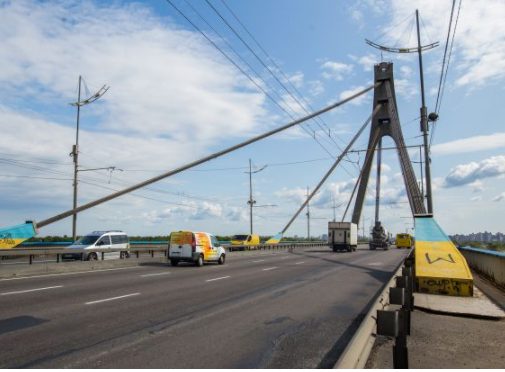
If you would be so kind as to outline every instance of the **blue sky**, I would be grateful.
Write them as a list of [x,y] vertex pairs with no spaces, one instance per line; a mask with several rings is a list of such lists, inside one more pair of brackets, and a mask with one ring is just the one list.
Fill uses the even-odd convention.
[[[0,56],[0,226],[10,226],[28,219],[41,220],[71,208],[73,164],[69,155],[75,136],[75,108],[67,104],[76,100],[78,75],[82,75],[91,94],[105,84],[111,87],[104,97],[81,110],[80,161],[83,169],[115,166],[123,171],[86,171],[80,172],[79,205],[241,141],[306,114],[204,0],[171,1],[257,83],[253,84],[166,1],[107,1],[0,1],[0,34],[3,45]],[[452,1],[307,1],[266,1],[208,0],[291,92],[317,110],[373,82],[373,64],[383,60],[393,62],[400,118],[407,145],[421,144],[418,119],[420,102],[417,55],[382,54],[365,43],[366,38],[388,45],[414,46],[413,18],[416,7],[421,13],[423,43],[440,41],[441,46],[424,55],[428,111],[434,109]],[[277,205],[255,209],[255,231],[266,236],[280,231],[302,202],[306,187],[314,187],[371,111],[372,93],[323,116],[323,122],[310,122],[216,160],[80,214],[78,220],[79,235],[91,230],[120,228],[132,235],[166,234],[173,230],[190,229],[226,234],[249,232],[247,159],[265,169],[253,176],[255,198],[259,205]],[[435,215],[448,234],[504,230],[500,216],[505,202],[505,133],[503,129],[505,62],[505,4],[498,0],[462,2],[446,85],[431,148]],[[326,231],[327,220],[333,216],[332,199],[340,206],[335,212],[340,219],[365,155],[353,154],[331,177],[312,203],[311,233],[318,236]],[[394,232],[405,231],[412,223],[395,151],[384,152],[382,221]],[[41,229],[40,235],[71,234],[70,218]],[[367,229],[371,222],[375,180],[371,178],[364,215]],[[302,213],[287,234],[306,236],[306,220]],[[228,6],[268,54],[264,54],[224,5]],[[352,148],[364,149],[368,138],[367,130]],[[418,161],[418,149],[411,149],[412,160]],[[419,163],[413,166],[419,178]],[[383,146],[393,145],[387,138]]]

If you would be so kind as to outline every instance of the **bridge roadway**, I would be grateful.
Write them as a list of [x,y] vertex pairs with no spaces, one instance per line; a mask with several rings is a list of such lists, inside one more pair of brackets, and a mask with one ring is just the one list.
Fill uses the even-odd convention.
[[183,265],[172,267],[167,264],[154,263],[114,270],[0,280],[0,367],[73,368],[295,368],[332,367],[353,334],[372,299],[406,254],[406,250],[370,251],[363,247],[352,253],[335,253],[319,247],[296,249],[292,252],[243,252],[230,254],[225,265],[207,265],[202,268]]

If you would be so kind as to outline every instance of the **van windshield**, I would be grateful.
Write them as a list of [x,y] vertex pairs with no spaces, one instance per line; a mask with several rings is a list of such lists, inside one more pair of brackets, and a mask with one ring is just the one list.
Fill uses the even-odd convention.
[[249,235],[234,235],[232,238],[232,240],[246,240],[248,236]]
[[74,245],[88,245],[92,244],[96,242],[100,236],[98,235],[88,235],[82,237],[75,242]]

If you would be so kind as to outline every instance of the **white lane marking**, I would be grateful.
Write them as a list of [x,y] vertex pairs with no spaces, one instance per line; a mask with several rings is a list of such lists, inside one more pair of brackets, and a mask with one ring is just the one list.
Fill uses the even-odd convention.
[[64,273],[55,274],[37,275],[33,276],[21,277],[10,278],[0,279],[0,281],[20,280],[23,279],[39,278],[50,277],[59,276],[74,275],[78,274],[91,273],[108,271],[125,270],[125,269],[142,268],[138,266],[132,266],[130,267],[114,268],[108,269],[104,269],[85,271],[76,272]]
[[171,273],[169,272],[161,272],[157,273],[152,273],[148,274],[140,275],[140,277],[147,277],[156,276],[167,275]]
[[297,265],[305,263],[306,262],[303,261],[295,263],[295,265]]
[[206,282],[208,282],[220,280],[228,278],[230,278],[230,276],[226,276],[222,277],[211,279],[206,280]]
[[270,268],[265,268],[261,270],[263,271],[267,271],[272,270],[277,268],[279,267],[268,267]]
[[263,258],[262,260],[257,260],[251,262],[255,263],[264,262],[265,261]]
[[121,296],[120,296],[104,299],[94,301],[86,302],[85,305],[88,305],[100,303],[104,302],[111,301],[128,297],[140,295],[140,293],[131,293],[133,294],[129,294]]
[[369,263],[368,266],[381,266],[385,265],[381,262],[371,262],[373,263]]
[[39,291],[58,288],[64,287],[60,285],[61,286],[55,286],[39,288],[26,290],[17,291],[1,293],[0,294],[2,296],[8,295],[25,293]]
[[281,259],[286,259],[291,257],[289,256],[285,256],[287,257],[281,257]]

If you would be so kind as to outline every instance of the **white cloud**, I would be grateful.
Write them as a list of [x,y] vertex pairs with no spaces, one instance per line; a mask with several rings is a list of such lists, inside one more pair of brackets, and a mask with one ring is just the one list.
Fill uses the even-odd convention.
[[303,86],[304,82],[304,76],[303,72],[299,71],[289,76],[288,77],[288,81],[293,84],[296,88],[300,88]]
[[322,74],[323,78],[328,79],[332,79],[337,81],[341,81],[353,71],[353,65],[347,64],[341,62],[333,61],[325,61],[321,66],[322,70],[323,70]]
[[450,170],[449,174],[445,177],[444,184],[445,187],[455,187],[473,183],[484,178],[496,177],[505,174],[505,156],[502,155],[498,156],[494,156],[483,160],[479,162],[472,162],[465,164],[458,165]]
[[[450,74],[456,73],[456,85],[474,87],[496,82],[505,77],[505,22],[505,3],[500,0],[475,0],[473,1],[463,1],[457,27]],[[389,7],[392,15],[391,28],[383,31],[393,40],[399,40],[399,45],[411,46],[415,44],[414,38],[407,40],[409,33],[403,33],[402,27],[392,27],[413,13],[412,9],[419,9],[425,28],[424,36],[432,37],[426,42],[445,41],[451,6],[451,1],[425,0],[392,0]],[[439,72],[439,65],[436,72]]]
[[351,57],[352,59],[357,61],[362,67],[364,71],[369,72],[373,70],[375,64],[379,63],[380,62],[375,54],[369,54],[359,57]]
[[[360,86],[356,87],[352,87],[351,89],[342,91],[339,96],[339,99],[342,100],[351,96],[366,88],[365,86]],[[369,101],[369,95],[367,94],[362,94],[362,95],[350,101],[349,104],[359,106]]]
[[494,198],[493,197],[493,201],[498,202],[499,202],[505,199],[505,192],[502,193],[498,195]]
[[478,180],[477,180],[473,182],[469,184],[469,185],[474,193],[482,192],[484,189],[484,185],[482,181]]
[[313,81],[309,81],[308,86],[309,84],[309,93],[313,96],[315,97],[323,93],[324,93],[325,89],[323,84],[321,81],[317,80],[311,80]]
[[490,150],[505,147],[505,133],[502,132],[489,135],[476,136],[452,141],[431,146],[431,152],[437,156],[464,153]]
[[152,211],[143,213],[143,218],[151,223],[157,223],[168,222],[172,217],[183,218],[190,220],[201,220],[209,218],[221,218],[223,215],[223,208],[220,204],[205,202],[198,203],[191,201],[185,205],[166,208],[162,210],[152,210]]
[[[4,87],[4,95],[15,94],[20,97],[37,99],[39,95],[56,102],[74,102],[78,74],[82,75],[97,86],[108,83],[112,89],[100,100],[102,107],[98,113],[100,130],[136,133],[141,136],[164,136],[179,141],[211,141],[222,133],[241,135],[254,129],[256,121],[264,112],[262,108],[264,96],[249,89],[251,84],[227,63],[202,39],[195,34],[164,23],[140,5],[112,6],[99,6],[92,3],[38,2],[25,0],[4,4],[0,13],[0,34],[5,47],[0,50],[0,80]],[[98,109],[90,106],[83,109],[83,113]]]

